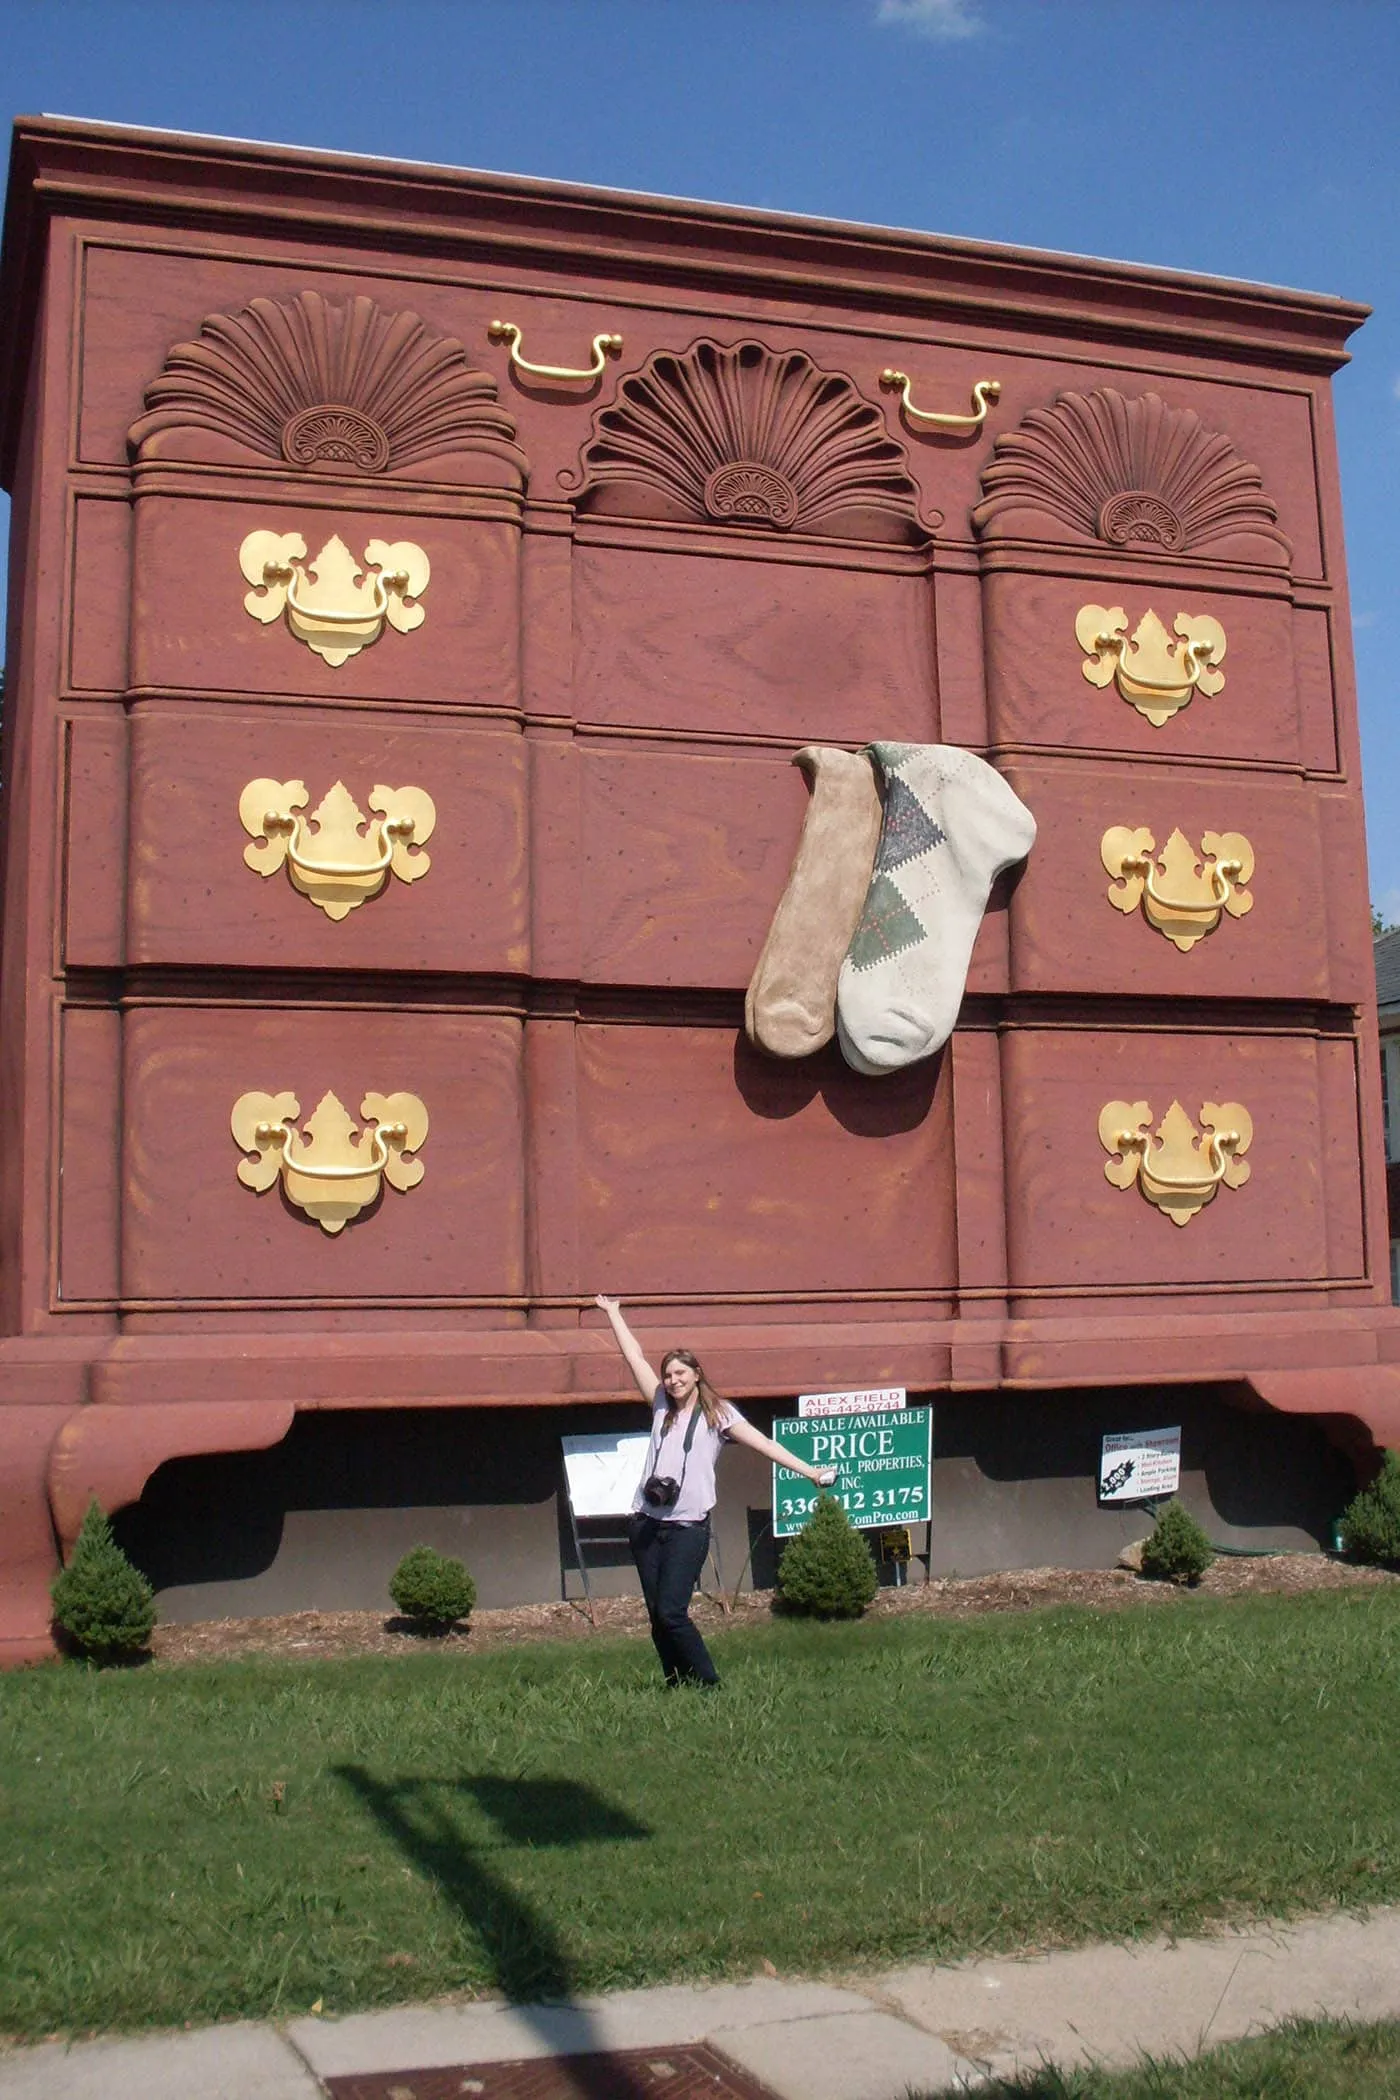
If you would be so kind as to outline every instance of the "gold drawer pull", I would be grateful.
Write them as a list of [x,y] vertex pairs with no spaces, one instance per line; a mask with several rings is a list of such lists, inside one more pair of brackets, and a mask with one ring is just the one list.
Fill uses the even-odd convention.
[[334,608],[324,604],[311,605],[299,596],[297,587],[301,572],[294,566],[278,568],[264,567],[264,581],[286,585],[286,609],[305,621],[312,620],[320,624],[359,626],[369,619],[382,621],[388,610],[390,588],[402,592],[407,586],[410,577],[405,569],[370,574],[365,579],[371,589],[369,606]]
[[[1185,953],[1220,925],[1222,911],[1239,920],[1253,908],[1253,897],[1245,886],[1255,870],[1253,846],[1243,834],[1203,832],[1199,856],[1179,828],[1173,830],[1158,854],[1152,832],[1142,827],[1113,826],[1104,833],[1100,847],[1102,863],[1114,882],[1107,893],[1110,904],[1127,915],[1140,903],[1147,921]],[[1158,871],[1169,888],[1157,885]]]
[[260,1146],[280,1145],[283,1165],[288,1169],[315,1180],[333,1181],[358,1179],[369,1173],[380,1173],[390,1158],[389,1140],[401,1145],[407,1138],[407,1125],[402,1122],[376,1125],[370,1134],[370,1153],[364,1161],[350,1164],[318,1163],[306,1155],[298,1156],[294,1150],[295,1132],[284,1122],[275,1123],[259,1122],[254,1131],[255,1142]]
[[1242,1156],[1252,1143],[1253,1125],[1248,1111],[1239,1103],[1202,1103],[1199,1134],[1178,1101],[1173,1100],[1154,1137],[1151,1132],[1152,1112],[1147,1102],[1110,1101],[1101,1111],[1098,1126],[1100,1142],[1111,1156],[1104,1166],[1105,1177],[1116,1187],[1126,1190],[1136,1180],[1143,1195],[1178,1226],[1183,1226],[1214,1198],[1221,1185],[1237,1190],[1249,1179],[1251,1169]]
[[264,830],[287,829],[287,858],[300,874],[313,878],[357,877],[387,871],[392,862],[395,840],[412,838],[414,826],[413,818],[381,819],[374,828],[380,832],[381,846],[374,860],[367,863],[320,861],[299,852],[298,845],[302,820],[298,814],[287,816],[270,811],[265,819]]
[[339,536],[333,534],[313,559],[308,559],[306,541],[300,533],[280,534],[262,528],[246,535],[239,549],[240,570],[252,588],[243,599],[246,612],[265,626],[285,615],[288,631],[335,668],[378,640],[386,623],[405,635],[422,624],[426,612],[420,601],[432,574],[426,553],[414,543],[371,540],[366,544],[362,561],[357,562]]
[[1213,864],[1208,870],[1212,892],[1209,900],[1170,899],[1156,889],[1153,878],[1154,860],[1147,854],[1132,862],[1123,864],[1125,873],[1131,868],[1145,877],[1145,893],[1152,903],[1166,912],[1190,915],[1218,915],[1218,908],[1223,908],[1232,894],[1230,878],[1242,874],[1242,862],[1234,859]]
[[236,1169],[243,1184],[258,1193],[270,1188],[280,1175],[286,1197],[333,1235],[379,1196],[382,1180],[404,1193],[418,1184],[424,1172],[421,1160],[403,1155],[417,1152],[427,1138],[428,1116],[421,1099],[408,1093],[364,1095],[359,1113],[372,1127],[358,1128],[334,1093],[327,1091],[306,1123],[304,1135],[294,1127],[301,1113],[296,1096],[253,1091],[240,1096],[231,1113],[232,1136],[245,1155]]
[[1149,1154],[1144,1140],[1133,1140],[1143,1146],[1139,1168],[1139,1180],[1161,1190],[1199,1193],[1211,1191],[1223,1180],[1229,1162],[1241,1138],[1238,1131],[1209,1134],[1205,1154],[1210,1171],[1203,1177],[1191,1174],[1175,1174],[1149,1168]]
[[1197,689],[1210,697],[1222,691],[1226,676],[1219,668],[1227,648],[1225,630],[1213,616],[1178,613],[1173,623],[1173,638],[1150,606],[1130,637],[1126,609],[1086,603],[1076,614],[1075,636],[1086,657],[1080,668],[1086,681],[1102,689],[1115,681],[1121,696],[1157,728],[1188,703]]
[[[389,873],[409,884],[426,874],[432,862],[422,847],[435,828],[436,812],[431,798],[421,788],[374,786],[368,799],[377,816],[365,836],[360,833],[366,819],[341,781],[336,781],[308,820],[301,812],[309,799],[305,782],[258,778],[246,784],[239,801],[240,823],[255,842],[243,850],[246,864],[266,878],[285,863],[293,886],[336,922],[385,888]],[[315,824],[314,841],[322,853],[313,852],[308,822]]]
[[531,362],[521,354],[522,331],[517,324],[493,319],[488,329],[488,340],[508,345],[510,365],[515,371],[539,378],[558,381],[594,381],[603,375],[608,356],[620,356],[623,346],[622,335],[614,333],[601,333],[594,336],[592,344],[592,361],[587,368],[570,368]]
[[909,374],[888,366],[880,374],[880,385],[888,390],[902,389],[900,407],[903,414],[914,424],[967,434],[979,431],[984,424],[990,404],[1000,399],[1001,385],[997,379],[978,380],[972,387],[973,412],[969,414],[933,412],[917,408],[912,401],[912,382]]

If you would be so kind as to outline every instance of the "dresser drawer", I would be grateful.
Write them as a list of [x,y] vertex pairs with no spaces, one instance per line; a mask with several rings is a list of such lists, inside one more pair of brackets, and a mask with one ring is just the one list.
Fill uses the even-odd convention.
[[[1009,1030],[1003,1045],[1009,1267],[1013,1291],[1137,1291],[1152,1295],[1231,1286],[1315,1285],[1364,1273],[1359,1162],[1356,1147],[1356,1045],[1344,1037],[1204,1031],[1104,1031],[1067,1027]],[[1139,1120],[1130,1110],[1146,1102],[1142,1122],[1155,1134],[1176,1102],[1202,1141],[1192,1155],[1151,1153],[1154,1174],[1182,1181],[1208,1178],[1203,1111],[1209,1102],[1223,1109],[1214,1130],[1238,1129],[1237,1104],[1253,1127],[1240,1157],[1250,1172],[1240,1187],[1223,1186],[1183,1225],[1145,1196],[1136,1178],[1116,1187],[1104,1170],[1128,1155],[1110,1152],[1100,1133],[1101,1120],[1113,1103],[1110,1136]]]
[[[366,699],[506,708],[519,707],[519,532],[499,519],[425,515],[415,510],[320,508],[310,501],[230,501],[147,493],[136,504],[130,662],[134,687],[179,692],[294,694],[322,700]],[[365,554],[374,542],[414,545],[428,559],[429,579],[416,601],[391,592],[388,598],[423,617],[410,632],[399,632],[388,618],[374,627],[377,635],[340,662],[329,661],[294,632],[283,597],[273,597],[240,566],[240,549],[253,533],[300,537],[310,568],[334,535],[340,540],[361,580],[327,589],[331,610],[372,612],[363,581],[374,582]],[[358,642],[366,627],[349,621],[320,630],[327,647]],[[296,589],[321,604],[318,588],[299,576]],[[249,596],[268,613],[257,618],[247,608]]]
[[[523,1289],[521,1024],[504,1016],[385,1011],[165,1006],[130,1010],[123,1022],[122,1295],[129,1302],[342,1306],[517,1298]],[[239,1163],[264,1157],[234,1141],[230,1115],[245,1094],[295,1097],[295,1157],[332,1164],[306,1125],[327,1093],[333,1093],[358,1129],[373,1124],[373,1111],[360,1114],[366,1095],[411,1094],[429,1117],[419,1184],[404,1191],[387,1185],[334,1234],[285,1195],[280,1178],[258,1193],[239,1179]],[[326,1180],[318,1187],[342,1195],[349,1184]]]
[[[514,973],[527,968],[526,747],[518,733],[369,711],[273,707],[250,708],[146,702],[131,710],[128,958],[142,964]],[[391,811],[409,810],[415,830],[396,841],[370,803],[378,787],[414,793],[388,802]],[[69,893],[88,882],[86,837],[72,836]],[[296,826],[257,831],[271,803]],[[319,829],[309,821],[339,785],[355,807],[336,796]],[[315,874],[363,862],[371,872],[347,879]],[[425,820],[422,794],[432,804],[432,829],[420,845]]]
[[[791,873],[812,795],[803,773],[788,757],[742,751],[711,755],[624,748],[580,736],[570,749],[578,770],[582,879],[578,886],[582,977],[585,982],[746,989]],[[973,994],[1005,992],[1005,892],[999,882],[982,923],[967,976]]]
[[587,1026],[578,1030],[579,1245],[582,1274],[604,1278],[624,1295],[867,1298],[946,1295],[956,1281],[949,1059],[941,1058],[873,1083],[843,1066],[833,1045],[802,1062],[768,1059],[727,1027]]
[[[993,572],[983,583],[990,733],[998,744],[1121,752],[1161,760],[1198,757],[1293,765],[1303,763],[1291,603],[1283,596],[1252,595],[1223,587],[1216,579],[1144,574],[1142,580],[1088,571],[1077,576]],[[1191,636],[1178,632],[1178,622],[1192,622],[1199,649],[1205,621],[1213,621],[1224,636],[1223,655],[1216,639],[1200,681],[1179,698],[1190,672],[1182,658]],[[1082,613],[1084,633],[1116,631],[1140,648],[1094,647],[1075,633]],[[1118,683],[1117,663],[1123,662],[1137,698],[1125,698]],[[1160,625],[1157,650],[1142,623],[1151,613]],[[1125,615],[1120,623],[1088,616],[1091,610]],[[1105,682],[1097,685],[1083,674],[1087,662]],[[1139,706],[1167,716],[1160,723],[1149,719]],[[1224,682],[1212,692],[1215,659]]]
[[619,747],[580,738],[576,744],[581,825],[581,975],[590,982],[745,989],[786,883],[810,800],[802,772],[783,756],[740,751],[711,756]]
[[805,566],[788,560],[733,558],[743,548],[707,553],[579,544],[573,564],[574,710],[581,723],[685,732],[700,723],[713,735],[856,744],[877,736],[923,742],[936,739],[938,716],[932,581],[910,555],[899,569],[864,565],[866,550],[853,551],[839,566]]
[[[1037,765],[1023,759],[1004,762],[1004,774],[1037,818],[1037,842],[1010,899],[1011,983],[1015,991],[1182,997],[1223,996],[1319,1000],[1354,997],[1353,987],[1334,985],[1329,960],[1329,869],[1316,790],[1296,780],[1272,780],[1235,771],[1066,762]],[[1133,873],[1114,879],[1105,864],[1106,851],[1116,867],[1133,862]],[[1231,858],[1242,853],[1247,879],[1229,872]],[[1141,863],[1150,838],[1151,891]]]

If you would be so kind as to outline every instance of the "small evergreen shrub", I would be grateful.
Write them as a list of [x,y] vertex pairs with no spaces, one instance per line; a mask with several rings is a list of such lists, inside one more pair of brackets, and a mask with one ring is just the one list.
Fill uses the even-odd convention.
[[1384,1454],[1381,1470],[1372,1485],[1357,1494],[1342,1515],[1341,1528],[1344,1550],[1350,1558],[1371,1564],[1400,1566],[1400,1455],[1388,1449]]
[[147,1648],[157,1617],[152,1587],[116,1543],[108,1520],[95,1498],[90,1503],[68,1563],[51,1585],[55,1624],[79,1652],[104,1661],[140,1654]]
[[1215,1555],[1202,1528],[1179,1501],[1173,1499],[1160,1511],[1153,1531],[1142,1544],[1141,1569],[1146,1576],[1194,1585],[1213,1562]]
[[822,1618],[854,1618],[862,1614],[876,1593],[878,1577],[872,1556],[862,1536],[853,1528],[841,1503],[835,1497],[823,1493],[803,1530],[785,1546],[777,1572],[777,1595],[788,1612]]
[[401,1613],[421,1630],[445,1633],[457,1621],[468,1619],[476,1600],[476,1584],[462,1561],[442,1554],[430,1547],[422,1544],[410,1550],[399,1563],[388,1583],[392,1600]]

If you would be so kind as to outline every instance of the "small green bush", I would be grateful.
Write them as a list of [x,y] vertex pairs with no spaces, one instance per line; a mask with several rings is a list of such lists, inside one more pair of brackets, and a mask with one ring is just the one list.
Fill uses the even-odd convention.
[[785,1546],[777,1573],[777,1595],[788,1612],[822,1618],[845,1619],[860,1617],[876,1593],[878,1578],[872,1556],[863,1538],[851,1525],[841,1502],[823,1493],[803,1530]]
[[56,1625],[79,1652],[103,1661],[139,1654],[147,1648],[157,1620],[153,1589],[116,1543],[108,1520],[95,1498],[90,1503],[68,1563],[50,1586]]
[[455,1623],[468,1618],[476,1602],[476,1586],[464,1563],[423,1544],[410,1550],[399,1563],[390,1580],[389,1589],[392,1600],[400,1612],[424,1630],[445,1632]]
[[1173,1499],[1160,1511],[1153,1531],[1143,1543],[1141,1565],[1145,1576],[1193,1585],[1212,1564],[1215,1556],[1204,1531],[1179,1501]]
[[1341,1527],[1344,1549],[1348,1556],[1359,1561],[1381,1565],[1400,1565],[1400,1457],[1394,1450],[1386,1450],[1380,1472],[1370,1487],[1358,1493],[1341,1516]]

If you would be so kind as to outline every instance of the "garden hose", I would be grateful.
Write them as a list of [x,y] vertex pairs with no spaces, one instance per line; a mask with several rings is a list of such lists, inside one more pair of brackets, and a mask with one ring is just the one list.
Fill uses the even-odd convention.
[[[1218,1556],[1234,1558],[1266,1558],[1290,1556],[1295,1550],[1290,1548],[1253,1548],[1222,1543],[1208,1538],[1211,1551]],[[1331,1559],[1341,1557],[1344,1552],[1338,1528],[1335,1524],[1333,1530],[1333,1546],[1329,1549],[1318,1549],[1314,1557]],[[1145,1500],[1141,1505],[1152,1518],[1155,1525],[1160,1513],[1161,1503]]]

